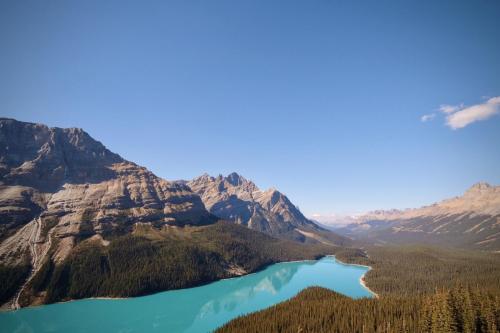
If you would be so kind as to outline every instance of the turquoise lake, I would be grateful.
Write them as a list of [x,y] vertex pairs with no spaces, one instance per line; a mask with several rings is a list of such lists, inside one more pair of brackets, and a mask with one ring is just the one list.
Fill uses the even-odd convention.
[[259,272],[240,277],[218,281],[199,287],[163,292],[148,296],[125,299],[89,299],[22,309],[17,311],[0,313],[0,332],[18,333],[31,332],[55,332],[68,333],[87,332],[92,333],[107,332],[163,332],[167,333],[182,332],[209,332],[240,315],[263,309],[292,297],[302,290],[310,286],[321,286],[354,298],[373,297],[372,293],[361,285],[359,280],[368,271],[367,267],[344,264],[336,261],[334,257],[327,257],[316,261],[291,262],[274,264]]

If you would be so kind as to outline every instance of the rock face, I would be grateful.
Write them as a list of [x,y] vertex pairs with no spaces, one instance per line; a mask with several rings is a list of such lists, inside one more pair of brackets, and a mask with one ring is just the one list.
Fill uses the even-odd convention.
[[48,235],[57,240],[56,256],[63,260],[75,242],[82,238],[122,231],[136,222],[149,222],[178,225],[189,224],[197,225],[210,222],[214,219],[206,210],[200,198],[184,184],[163,180],[146,169],[126,160],[111,152],[81,129],[50,128],[44,125],[23,122],[1,118],[0,124],[0,258],[4,264],[18,259],[19,251],[26,251],[28,245],[19,240],[28,238],[27,234],[37,229],[40,234],[39,243]]
[[427,206],[415,209],[380,211],[374,211],[358,217],[358,221],[336,231],[358,238],[368,238],[376,241],[387,242],[414,242],[437,243],[486,250],[500,250],[500,186],[493,186],[486,183],[477,183],[470,188],[461,196],[449,199]]
[[205,174],[186,183],[195,193],[199,194],[206,208],[213,214],[223,219],[247,226],[248,228],[260,231],[276,237],[305,241],[310,241],[341,244],[345,244],[348,240],[324,229],[306,218],[286,196],[273,188],[262,192],[254,183],[235,173],[232,173],[225,177],[221,175],[214,177]]

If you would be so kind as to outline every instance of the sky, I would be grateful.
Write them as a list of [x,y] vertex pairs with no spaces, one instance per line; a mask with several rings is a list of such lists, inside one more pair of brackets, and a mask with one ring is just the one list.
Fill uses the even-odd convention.
[[259,0],[253,1],[72,1],[29,1],[5,0],[0,2],[0,116],[61,127],[80,127],[119,155],[146,167],[165,179],[189,179],[206,172],[215,175],[236,171],[263,188],[274,187],[286,194],[307,215],[348,214],[376,209],[416,207],[462,193],[479,180],[500,186],[500,2],[491,0],[475,1],[294,1]]

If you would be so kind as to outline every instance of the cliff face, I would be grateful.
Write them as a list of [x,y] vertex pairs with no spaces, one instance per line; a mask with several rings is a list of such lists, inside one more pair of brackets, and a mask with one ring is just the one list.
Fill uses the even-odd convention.
[[3,184],[14,185],[20,185],[32,187],[42,192],[53,193],[66,183],[78,184],[85,183],[98,183],[112,178],[116,175],[110,168],[113,164],[125,162],[120,156],[111,152],[81,129],[72,128],[68,129],[50,128],[44,125],[28,123],[7,119],[0,119],[0,173]]
[[343,244],[348,240],[324,229],[307,219],[285,195],[273,188],[262,192],[254,183],[235,173],[225,176],[212,177],[206,174],[187,182],[190,188],[201,197],[207,209],[213,214],[219,217],[280,238],[287,238],[302,241],[314,241]]
[[32,232],[39,232],[37,242],[43,244],[48,235],[57,240],[56,258],[64,259],[75,242],[82,238],[124,231],[136,222],[179,225],[190,224],[194,225],[208,223],[212,218],[205,208],[200,198],[185,185],[161,179],[146,169],[126,160],[111,152],[81,129],[50,128],[44,125],[22,122],[10,119],[0,119],[0,258],[4,263],[20,260],[19,253],[27,252],[26,240]]

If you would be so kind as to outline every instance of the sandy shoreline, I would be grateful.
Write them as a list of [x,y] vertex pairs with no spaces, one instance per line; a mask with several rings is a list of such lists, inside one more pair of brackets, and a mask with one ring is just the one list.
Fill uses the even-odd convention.
[[374,295],[375,298],[379,299],[379,295],[368,287],[365,282],[364,276],[365,278],[366,273],[361,277],[360,277],[359,281],[362,286],[367,290]]
[[345,265],[356,266],[361,267],[368,268],[368,271],[363,274],[360,278],[359,281],[360,285],[361,285],[372,294],[374,295],[374,297],[378,299],[379,297],[379,295],[368,287],[366,284],[365,279],[365,275],[373,268],[370,266],[358,264],[355,264],[345,263],[336,258],[334,255],[331,256],[335,258],[335,260],[338,262]]

